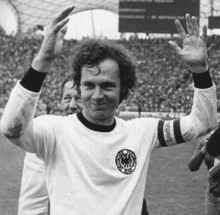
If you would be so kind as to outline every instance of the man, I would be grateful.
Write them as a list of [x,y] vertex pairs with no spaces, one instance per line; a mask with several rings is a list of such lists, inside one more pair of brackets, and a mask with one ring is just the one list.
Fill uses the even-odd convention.
[[[20,192],[18,212],[18,215],[33,214],[37,214],[48,215],[50,209],[48,192],[46,186],[46,180],[45,167],[44,162],[40,159],[33,153],[26,153],[24,163],[22,179]],[[63,82],[61,86],[61,96],[62,94],[61,103],[61,107],[64,115],[69,115],[74,113],[78,113],[82,108],[79,96],[75,87],[73,87],[73,82],[72,77],[67,77]],[[146,215],[147,213],[146,201],[144,200],[143,202],[142,215]],[[42,114],[37,115],[47,114],[42,111]]]
[[[48,192],[46,186],[46,180],[45,165],[43,161],[36,156],[36,154],[30,153],[26,153],[24,163],[21,185],[19,201],[18,210],[18,215],[24,215],[35,214],[48,215],[50,207],[49,206],[49,199]],[[81,108],[79,97],[75,87],[73,87],[73,82],[72,77],[67,77],[63,82],[61,86],[61,96],[62,94],[61,103],[61,107],[65,115],[69,115],[80,111],[82,107]]]
[[67,29],[66,24],[73,7],[68,7],[55,17],[46,30],[44,40],[39,52],[34,60],[30,69],[15,87],[12,92],[3,114],[1,131],[12,143],[29,152],[36,153],[38,157],[44,160],[46,167],[46,178],[51,207],[51,214],[67,214],[94,215],[108,214],[120,215],[124,214],[131,215],[141,214],[142,205],[149,161],[151,153],[156,147],[167,146],[190,140],[204,134],[216,126],[216,93],[208,70],[206,45],[205,44],[207,30],[204,26],[202,38],[199,34],[199,29],[195,17],[186,16],[188,36],[177,19],[175,23],[183,43],[182,50],[175,42],[169,42],[183,61],[191,66],[195,88],[194,102],[191,113],[177,120],[164,121],[156,118],[138,118],[128,121],[115,117],[115,111],[120,103],[126,98],[135,85],[136,79],[136,68],[129,53],[123,47],[110,41],[103,40],[92,40],[84,41],[75,48],[73,61],[74,81],[80,94],[83,109],[82,112],[65,117],[57,116],[44,116],[33,118],[42,83],[54,59],[61,53],[63,40]]

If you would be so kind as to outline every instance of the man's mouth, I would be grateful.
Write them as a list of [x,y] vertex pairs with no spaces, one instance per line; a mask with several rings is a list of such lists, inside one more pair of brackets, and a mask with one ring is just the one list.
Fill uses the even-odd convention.
[[103,106],[107,104],[105,103],[92,103],[92,105],[97,106]]

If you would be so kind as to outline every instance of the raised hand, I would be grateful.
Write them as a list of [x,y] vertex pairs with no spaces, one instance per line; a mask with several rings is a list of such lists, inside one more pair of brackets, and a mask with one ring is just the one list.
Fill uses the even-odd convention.
[[191,66],[194,73],[199,73],[204,72],[208,69],[207,60],[206,37],[207,39],[207,27],[203,25],[203,30],[201,38],[200,35],[199,28],[197,22],[196,17],[192,16],[191,18],[189,14],[186,14],[186,23],[188,34],[188,36],[186,33],[180,22],[177,20],[175,20],[175,24],[178,32],[182,40],[183,48],[180,48],[175,42],[171,41],[169,41],[170,46],[175,49],[177,53],[183,61],[187,63]]
[[72,11],[75,8],[72,6],[66,8],[57,15],[55,17],[51,22],[46,28],[44,38],[40,49],[39,52],[34,60],[32,64],[32,67],[37,70],[43,72],[48,72],[50,65],[55,58],[61,53],[65,34],[66,34],[67,28],[66,24],[67,24],[69,20],[68,16]]

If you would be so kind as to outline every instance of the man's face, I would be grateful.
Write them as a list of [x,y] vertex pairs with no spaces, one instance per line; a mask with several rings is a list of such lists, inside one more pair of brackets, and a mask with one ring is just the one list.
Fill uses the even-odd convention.
[[64,85],[62,98],[61,103],[62,108],[63,112],[67,115],[75,113],[80,112],[82,108],[80,98],[77,92],[76,87],[73,87],[73,81],[69,81]]
[[83,115],[91,122],[97,124],[105,125],[109,125],[113,122],[115,111],[119,103],[120,91],[120,85],[119,68],[117,62],[110,59],[106,59],[98,65],[91,68],[87,67],[83,67],[81,71],[81,82],[80,84],[81,98],[83,109]]

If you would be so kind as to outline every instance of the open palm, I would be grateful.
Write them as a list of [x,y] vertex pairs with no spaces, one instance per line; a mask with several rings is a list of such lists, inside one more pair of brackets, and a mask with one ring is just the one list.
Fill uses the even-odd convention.
[[197,65],[201,64],[206,61],[207,57],[207,54],[206,45],[201,39],[194,36],[192,37],[186,37],[183,41],[183,49],[180,50],[179,53],[180,56],[183,61],[190,64],[191,65]]
[[52,22],[48,25],[45,31],[45,34],[43,42],[40,49],[40,53],[39,54],[46,60],[52,60],[61,53],[63,44],[63,40],[67,30],[67,28],[66,24],[69,20],[67,17],[73,9],[75,7],[71,6],[73,7],[69,7],[64,10],[54,18]]
[[181,49],[175,42],[169,40],[169,44],[175,49],[177,53],[183,61],[187,63],[191,66],[193,67],[206,65],[207,59],[207,54],[206,43],[205,43],[207,35],[207,29],[205,25],[203,28],[203,32],[202,37],[200,37],[199,32],[199,28],[195,17],[191,18],[189,14],[187,14],[186,17],[186,23],[188,34],[188,36],[180,23],[177,19],[175,22],[178,32],[182,40],[183,46]]

